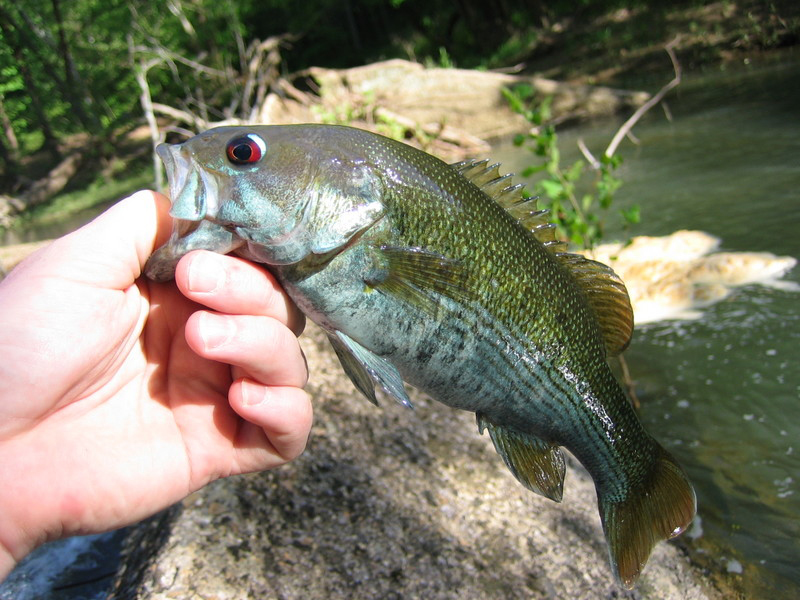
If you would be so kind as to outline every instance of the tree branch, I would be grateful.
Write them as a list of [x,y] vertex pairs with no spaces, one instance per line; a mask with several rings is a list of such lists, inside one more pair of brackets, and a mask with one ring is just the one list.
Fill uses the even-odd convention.
[[673,67],[676,76],[668,83],[656,94],[644,104],[622,125],[613,138],[605,151],[604,155],[609,158],[614,155],[619,144],[646,112],[659,103],[668,92],[681,83],[682,70],[673,49],[678,43],[680,35],[666,45],[665,49],[671,59]]

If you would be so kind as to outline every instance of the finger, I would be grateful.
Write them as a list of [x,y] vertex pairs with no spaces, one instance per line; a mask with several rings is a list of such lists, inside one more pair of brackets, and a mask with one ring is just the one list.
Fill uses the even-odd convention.
[[265,384],[303,387],[307,381],[307,367],[297,337],[279,321],[268,316],[230,315],[199,311],[189,318],[186,325],[186,339],[189,345],[198,355],[213,360],[227,363],[241,368],[253,378]]
[[196,251],[188,254],[179,262],[176,271],[176,281],[180,290],[185,296],[214,310],[229,314],[270,316],[282,322],[298,335],[302,332],[305,320],[303,315],[285,293],[271,273],[256,264],[237,257],[225,256],[206,251]]
[[169,214],[169,200],[161,194],[147,190],[138,192],[114,205],[91,222],[72,233],[56,240],[45,250],[51,254],[52,259],[44,263],[59,270],[61,275],[75,280],[113,289],[126,289],[141,274],[143,266],[155,247],[168,238],[171,225]]
[[80,283],[85,283],[111,289],[127,289],[141,273],[144,263],[155,247],[168,238],[171,225],[169,214],[169,200],[160,193],[144,190],[120,201],[89,223],[69,234],[55,240],[24,261],[17,274],[33,269],[44,275],[54,275]]
[[242,452],[238,462],[242,469],[250,471],[273,467],[292,460],[301,454],[307,443],[313,419],[313,413],[310,397],[304,390],[294,387],[265,386],[247,379],[235,381],[230,389],[229,399],[232,409],[256,428],[243,428],[237,443]]

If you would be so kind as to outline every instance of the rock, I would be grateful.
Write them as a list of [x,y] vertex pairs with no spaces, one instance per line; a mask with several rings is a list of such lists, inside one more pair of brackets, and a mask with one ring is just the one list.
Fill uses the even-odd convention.
[[302,340],[312,376],[308,388],[315,402],[315,424],[307,452],[295,462],[273,472],[221,480],[188,498],[176,508],[136,527],[127,541],[126,557],[110,597],[116,600],[214,598],[304,599],[419,598],[433,599],[656,598],[660,600],[714,599],[723,597],[694,569],[677,544],[663,543],[656,548],[635,590],[628,593],[613,582],[598,516],[593,485],[582,467],[571,461],[561,505],[535,495],[520,487],[496,454],[488,437],[478,435],[473,414],[455,411],[415,393],[413,412],[385,399],[379,410],[360,397],[342,372],[321,331],[311,325]]
[[625,283],[628,290],[637,324],[672,319],[695,319],[702,316],[702,309],[726,298],[735,287],[751,284],[756,284],[797,292],[800,288],[795,282],[779,280],[797,264],[795,257],[779,256],[765,252],[716,252],[721,240],[703,231],[680,230],[665,237],[636,236],[626,244],[618,243],[603,244],[584,254],[612,267]]
[[625,108],[638,107],[650,97],[646,93],[615,90],[610,88],[562,83],[542,78],[463,69],[427,68],[421,64],[395,59],[344,70],[313,68],[309,72],[318,83],[323,104],[334,104],[356,96],[367,99],[376,105],[406,117],[422,125],[433,124],[444,124],[485,140],[492,140],[527,130],[531,126],[522,116],[512,111],[502,94],[502,88],[527,83],[542,97],[553,96],[552,110],[554,119],[560,119],[570,115],[574,117],[591,117],[612,114]]

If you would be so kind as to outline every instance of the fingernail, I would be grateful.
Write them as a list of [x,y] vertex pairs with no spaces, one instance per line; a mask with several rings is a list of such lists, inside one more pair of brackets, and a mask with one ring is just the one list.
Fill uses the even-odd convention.
[[224,272],[217,261],[211,256],[201,254],[193,258],[189,266],[188,281],[188,286],[190,291],[196,293],[212,293],[218,290],[224,282]]
[[225,345],[233,336],[235,332],[235,326],[228,318],[218,316],[208,313],[201,313],[200,320],[200,331],[206,350],[215,349]]
[[253,383],[247,380],[242,380],[242,404],[245,406],[256,406],[265,403],[268,397],[268,389],[264,386]]

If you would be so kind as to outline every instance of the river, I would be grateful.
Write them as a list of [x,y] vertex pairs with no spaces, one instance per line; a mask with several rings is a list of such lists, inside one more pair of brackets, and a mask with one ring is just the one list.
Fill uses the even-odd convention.
[[[797,598],[800,586],[800,293],[756,285],[743,287],[693,321],[667,321],[639,326],[626,356],[642,403],[641,417],[648,429],[678,457],[695,483],[699,507],[697,525],[689,533],[689,549],[704,562],[738,580],[748,597]],[[641,206],[642,222],[634,228],[633,235],[665,235],[680,229],[700,229],[720,238],[722,251],[764,251],[800,258],[800,61],[794,60],[747,65],[690,76],[667,98],[671,121],[658,107],[633,129],[639,145],[624,141],[619,152],[625,158],[618,174],[625,181],[615,199],[615,207]],[[622,121],[602,121],[564,130],[558,137],[566,165],[579,158],[576,141],[581,137],[598,157]],[[535,157],[507,147],[497,153],[511,171],[524,169]],[[613,240],[623,234],[621,226],[610,219],[606,237]],[[784,278],[800,282],[800,265]]]
[[[685,465],[696,487],[700,515],[685,541],[694,556],[714,570],[737,580],[747,597],[796,598],[800,584],[800,374],[797,357],[800,346],[800,293],[760,286],[746,286],[710,308],[698,320],[660,322],[639,327],[626,356],[642,402],[641,417],[650,431]],[[643,222],[632,232],[637,235],[664,235],[679,229],[700,229],[721,238],[724,251],[763,251],[800,257],[800,61],[781,60],[691,75],[667,99],[672,119],[656,108],[633,130],[640,144],[624,143],[619,152],[625,159],[619,173],[625,183],[616,196],[616,206],[641,205]],[[581,137],[598,156],[621,122],[606,120],[565,130],[559,137],[566,161],[577,159],[576,141]],[[523,150],[508,146],[496,148],[495,156],[511,170],[522,170],[533,158]],[[620,226],[609,223],[607,239],[623,235]],[[800,283],[800,266],[785,277]],[[32,591],[32,597],[63,597]],[[0,585],[0,598],[5,598],[9,588]]]

